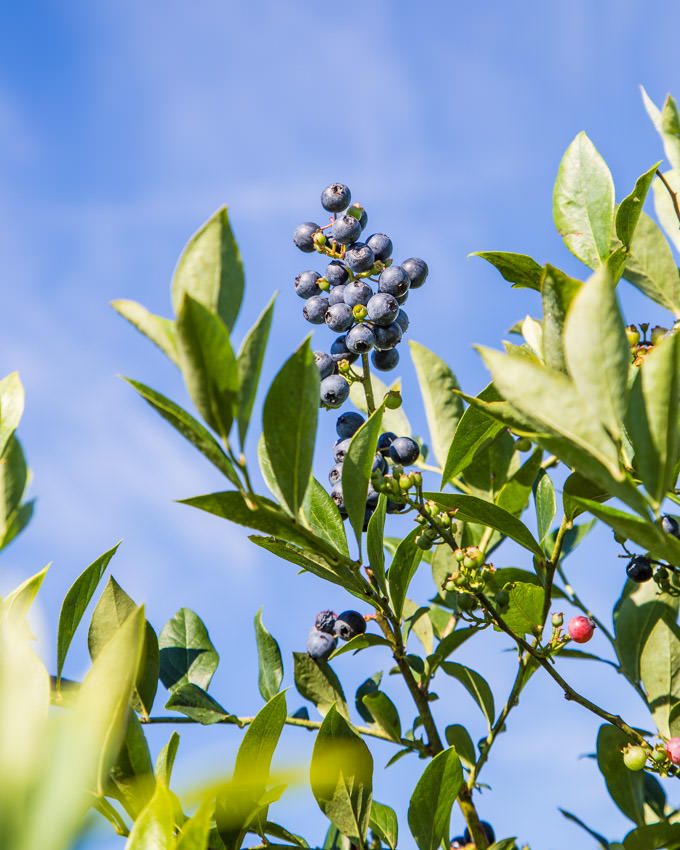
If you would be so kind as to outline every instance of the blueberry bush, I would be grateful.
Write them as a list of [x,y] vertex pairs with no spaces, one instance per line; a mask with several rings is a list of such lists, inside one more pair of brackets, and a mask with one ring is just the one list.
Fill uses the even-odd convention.
[[[674,511],[680,467],[680,275],[673,252],[680,250],[680,113],[670,95],[660,110],[644,95],[646,108],[661,137],[670,170],[655,162],[617,204],[610,170],[584,132],[575,138],[561,160],[553,195],[554,221],[568,249],[590,270],[583,281],[517,252],[479,252],[513,287],[534,290],[539,318],[528,317],[511,330],[522,339],[501,349],[478,348],[492,381],[475,395],[462,391],[451,368],[423,344],[409,341],[429,429],[427,445],[412,434],[399,380],[387,387],[375,373],[396,369],[406,336],[427,331],[410,327],[404,304],[422,285],[433,286],[425,260],[413,256],[396,263],[390,236],[367,232],[368,214],[340,182],[322,190],[320,219],[296,226],[292,241],[310,259],[284,297],[303,299],[301,324],[326,325],[289,354],[264,395],[256,452],[247,441],[274,312],[273,298],[235,351],[231,340],[244,292],[244,272],[225,208],[220,210],[192,237],[178,261],[172,284],[173,320],[154,315],[132,300],[112,305],[178,367],[197,415],[134,379],[128,384],[225,477],[224,490],[183,499],[184,504],[251,530],[251,542],[290,564],[289,582],[297,570],[343,588],[353,608],[311,612],[305,650],[291,659],[295,689],[321,719],[304,707],[291,713],[280,647],[257,612],[254,622],[262,706],[252,717],[234,716],[208,692],[219,656],[199,615],[184,607],[157,633],[123,589],[110,577],[93,609],[86,638],[93,666],[81,683],[61,677],[70,645],[115,553],[115,546],[86,568],[64,598],[57,633],[57,669],[52,677],[30,649],[26,616],[46,571],[26,581],[0,604],[0,763],[13,782],[0,782],[0,833],[6,850],[71,847],[90,808],[107,818],[127,849],[234,850],[243,847],[395,848],[401,846],[518,850],[522,837],[499,836],[478,811],[482,774],[500,732],[512,733],[511,714],[532,675],[549,677],[564,696],[602,720],[595,746],[597,763],[613,802],[632,823],[627,835],[611,841],[566,811],[596,845],[611,850],[680,849],[680,813],[666,799],[680,773],[680,527]],[[175,731],[153,764],[144,726],[173,719],[186,723],[231,724],[244,730],[232,774],[182,800],[171,788],[179,737]],[[0,381],[0,547],[6,546],[29,522],[33,503],[23,501],[27,466],[16,434],[24,397],[15,373]],[[329,825],[325,838],[279,824],[276,806],[289,781],[271,763],[285,726],[304,727],[316,735],[307,780]],[[608,526],[626,565],[610,623],[593,613],[567,578],[565,563],[596,521]],[[563,659],[611,664],[649,708],[648,730],[641,730],[571,686]],[[332,663],[341,653],[369,653],[386,647],[410,700],[397,706],[377,670],[348,702]],[[407,812],[373,799],[373,739],[393,745],[391,764],[404,756],[417,768]],[[478,672],[454,659],[459,647],[488,631],[514,652],[515,679],[503,695]],[[478,743],[433,690],[439,677],[451,677],[475,699],[486,726]],[[670,312],[669,329],[625,320],[615,294],[622,279]],[[318,416],[334,416],[338,441],[327,449],[329,472],[313,473]],[[432,573],[431,597],[414,601],[408,594],[417,571]],[[577,649],[598,629],[610,645],[608,659]],[[454,806],[467,824],[463,835],[449,834]],[[522,567],[508,565],[506,540],[524,555]],[[164,715],[151,713],[160,683],[166,690]],[[257,463],[270,495],[253,488]],[[652,195],[657,222],[642,210]]]

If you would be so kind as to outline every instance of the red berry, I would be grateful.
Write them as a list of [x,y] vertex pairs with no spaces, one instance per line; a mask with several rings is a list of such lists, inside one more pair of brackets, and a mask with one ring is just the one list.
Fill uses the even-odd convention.
[[680,764],[680,737],[676,737],[669,739],[666,743],[666,752],[669,759],[672,763],[676,765]]
[[[584,643],[590,640],[594,632],[595,624],[592,618],[580,615],[572,618],[568,623],[567,630],[570,637],[577,643]],[[678,753],[680,758],[680,738]]]

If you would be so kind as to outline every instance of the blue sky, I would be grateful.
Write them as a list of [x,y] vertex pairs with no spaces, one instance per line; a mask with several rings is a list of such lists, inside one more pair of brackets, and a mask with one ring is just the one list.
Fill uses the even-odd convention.
[[[144,602],[156,631],[183,605],[203,617],[223,658],[212,688],[218,700],[235,712],[249,715],[259,707],[252,617],[260,606],[287,659],[301,648],[316,611],[350,604],[340,589],[327,588],[251,546],[244,532],[172,501],[221,488],[220,478],[115,376],[130,375],[186,404],[179,374],[107,305],[114,298],[131,298],[169,316],[169,280],[185,239],[220,205],[227,202],[245,263],[248,289],[235,337],[238,342],[276,288],[280,291],[263,384],[308,331],[291,281],[309,262],[289,240],[295,224],[320,215],[319,192],[329,182],[345,181],[369,212],[369,229],[391,234],[399,257],[422,255],[431,266],[430,280],[408,302],[412,335],[449,361],[465,390],[478,391],[487,378],[472,343],[498,345],[510,324],[538,308],[531,292],[512,292],[494,270],[468,252],[487,249],[523,251],[578,275],[585,272],[560,243],[551,219],[552,186],[561,155],[578,131],[585,129],[613,170],[619,199],[663,152],[640,101],[640,83],[658,104],[669,89],[680,95],[676,49],[666,34],[679,31],[680,8],[669,2],[445,3],[374,2],[324,8],[309,2],[84,3],[15,3],[5,9],[0,34],[0,246],[3,306],[0,316],[0,371],[19,370],[28,397],[20,432],[34,476],[30,491],[39,499],[33,525],[2,557],[1,592],[53,561],[35,619],[43,653],[53,667],[58,604],[78,572],[122,537],[111,571],[135,601]],[[481,797],[480,810],[502,835],[516,834],[536,848],[587,846],[586,837],[557,813],[560,804],[614,839],[627,831],[590,759],[598,723],[537,676],[528,688],[482,779],[494,787]],[[623,568],[600,530],[573,560],[570,572],[603,617],[621,592]],[[240,736],[232,728],[182,729],[177,780],[228,771]],[[641,725],[646,713],[615,675],[572,668],[572,682]],[[460,657],[485,673],[501,701],[513,674],[503,640],[494,634]],[[387,750],[377,747],[376,797],[404,812],[417,767],[406,759],[384,773]],[[291,792],[278,807],[280,821],[320,842],[324,823],[307,791]],[[475,740],[484,731],[469,697],[444,681],[436,708],[438,721],[468,723]],[[336,661],[348,695],[373,671],[390,665],[378,652]],[[410,362],[402,357],[406,408],[418,434],[426,430]],[[627,288],[621,294],[629,320],[670,321]],[[322,479],[329,463],[334,417],[328,415],[319,430],[317,475]],[[281,748],[284,760],[311,750],[311,735],[289,729]],[[67,673],[77,677],[86,666],[85,633],[78,635]],[[121,847],[103,828],[92,835],[87,847]],[[163,745],[170,727],[149,732],[154,753]],[[424,598],[433,591],[424,570],[413,588]],[[314,333],[317,348],[330,342],[323,329]],[[402,815],[403,847],[411,847]],[[451,834],[462,829],[457,812]],[[290,691],[290,708],[302,702]]]

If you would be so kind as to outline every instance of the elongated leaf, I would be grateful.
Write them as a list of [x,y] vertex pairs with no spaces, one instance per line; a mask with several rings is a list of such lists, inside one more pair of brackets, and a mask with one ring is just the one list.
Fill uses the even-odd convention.
[[553,266],[546,264],[545,271],[541,285],[543,312],[542,328],[543,332],[543,347],[545,363],[550,368],[566,373],[566,363],[564,355],[563,332],[567,312],[574,298],[583,285],[581,281],[572,278]]
[[[502,428],[502,424],[490,417],[486,413],[471,405],[464,412],[449,447],[442,475],[442,485],[460,474],[472,461],[478,449],[486,442],[494,438]],[[491,402],[500,400],[500,396],[491,383],[479,394],[478,398],[484,401]]]
[[382,403],[369,418],[361,426],[352,437],[342,466],[342,486],[345,509],[354,532],[361,557],[361,544],[366,506],[366,500],[378,439],[381,432],[381,425],[384,408]]
[[468,256],[478,256],[495,266],[504,278],[513,284],[513,288],[529,288],[540,292],[543,269],[537,262],[527,255],[508,252],[495,252],[474,252]]
[[373,760],[368,748],[361,738],[354,733],[350,725],[335,706],[331,706],[317,735],[310,765],[310,779],[313,794],[321,810],[336,827],[354,843],[362,846],[367,832],[371,811]]
[[7,521],[4,531],[0,536],[0,550],[4,549],[19,534],[24,530],[32,518],[35,500],[31,500],[20,505]]
[[208,850],[212,818],[215,805],[214,800],[208,799],[203,801],[194,815],[185,822],[178,837],[177,850]]
[[601,726],[597,738],[597,758],[598,766],[605,779],[608,791],[618,808],[629,818],[639,825],[644,825],[644,785],[642,773],[628,770],[624,765],[621,752],[624,746],[629,742],[629,738],[620,730],[616,727],[607,724]]
[[304,498],[311,474],[319,404],[319,372],[315,362],[308,338],[285,363],[274,379],[265,400],[263,410],[263,430],[267,453],[272,467],[273,473],[285,504],[294,517],[297,513]]
[[62,672],[67,653],[76,630],[100,580],[113,556],[116,552],[120,542],[98,558],[83,571],[70,588],[65,597],[61,608],[58,627],[57,646],[57,687],[59,687]]
[[253,408],[271,326],[276,295],[274,295],[254,325],[243,340],[237,357],[239,380],[239,391],[237,407],[238,426],[240,443],[243,448]]
[[385,573],[385,562],[383,538],[386,513],[387,497],[381,493],[376,509],[368,522],[367,538],[366,542],[368,559],[373,574],[382,594],[387,596],[387,587]]
[[369,824],[372,831],[383,841],[389,846],[390,850],[396,850],[398,835],[398,823],[397,816],[393,809],[372,799]]
[[167,786],[169,786],[180,739],[179,734],[174,730],[167,744],[163,748],[159,754],[155,764],[155,773],[159,780]]
[[[658,178],[654,180],[652,187],[654,194],[654,208],[658,219],[665,233],[677,251],[680,251],[680,223],[675,207],[674,199],[665,184]],[[664,173],[664,179],[676,196],[680,195],[680,173],[673,169]]]
[[179,712],[203,725],[210,725],[217,722],[227,721],[242,725],[234,715],[228,712],[202,688],[192,683],[186,683],[173,690],[170,697],[165,706],[166,709]]
[[643,98],[648,112],[657,130],[662,138],[666,155],[673,167],[680,170],[680,119],[675,100],[668,94],[661,110],[654,105],[642,88]]
[[348,709],[341,684],[330,666],[325,662],[317,662],[304,653],[294,652],[294,679],[297,690],[303,697],[314,703],[320,713],[325,716],[334,704],[343,717],[349,719]]
[[158,392],[132,379],[124,378],[148,403],[186,439],[193,445],[236,486],[240,486],[240,482],[231,461],[208,430],[185,410]]
[[504,484],[496,496],[495,503],[513,515],[519,518],[528,505],[534,484],[541,467],[543,451],[538,447],[514,474]]
[[363,702],[373,717],[375,722],[396,741],[401,740],[401,724],[399,714],[395,705],[383,691],[377,691],[363,695]]
[[312,477],[301,510],[304,518],[311,529],[316,535],[325,540],[335,549],[343,555],[348,557],[349,553],[344,523],[337,507],[326,490],[316,479]]
[[443,840],[448,842],[451,810],[463,781],[463,773],[459,758],[454,748],[450,748],[436,755],[422,773],[411,797],[408,812],[408,823],[419,850],[435,850]]
[[650,217],[641,213],[631,245],[630,253],[624,272],[624,277],[652,300],[674,313],[675,317],[680,316],[680,276],[667,241],[659,228]]
[[259,608],[254,620],[259,662],[258,686],[263,699],[270,700],[279,690],[283,676],[283,664],[278,643],[267,630],[262,621],[262,608]]
[[400,543],[395,553],[387,575],[387,579],[392,606],[397,619],[401,617],[407,591],[411,581],[421,561],[423,551],[415,545],[415,540],[420,532],[420,528],[415,528]]
[[244,277],[240,254],[231,229],[226,207],[222,207],[192,236],[179,259],[172,282],[172,300],[175,311],[179,313],[185,293],[200,302],[206,309],[220,317],[228,329],[232,328],[239,312],[244,290]]
[[660,735],[670,738],[670,710],[680,698],[680,629],[661,618],[655,624],[645,641],[640,658],[640,672],[649,707]]
[[610,843],[600,834],[590,828],[579,818],[573,814],[561,808],[558,809],[565,818],[575,823],[579,826],[593,838],[598,842],[602,850],[610,850]]
[[440,665],[445,673],[460,681],[473,698],[480,708],[488,721],[489,727],[493,724],[495,713],[493,694],[486,680],[477,672],[456,662],[445,661]]
[[44,579],[50,564],[49,564],[38,573],[28,578],[6,596],[0,603],[0,613],[3,618],[6,617],[17,622],[24,620],[35,599]]
[[219,656],[209,637],[208,631],[200,617],[188,608],[182,608],[163,628],[159,636],[160,658],[160,679],[171,692],[188,683],[193,683],[206,691],[218,665]]
[[657,169],[661,163],[659,161],[637,179],[633,190],[619,205],[616,215],[616,235],[626,247],[630,246],[645,200]]
[[630,361],[630,348],[625,333],[625,325],[619,309],[612,282],[606,270],[600,270],[590,278],[574,297],[566,319],[564,330],[564,345],[567,367],[579,394],[583,398],[594,415],[617,441],[621,439],[623,419],[627,405],[627,380]]
[[430,433],[432,450],[440,466],[446,463],[450,445],[463,412],[463,402],[454,391],[460,389],[454,374],[444,361],[421,344],[411,341],[409,344],[422,395]]
[[614,223],[614,186],[610,171],[601,156],[585,133],[580,132],[565,153],[559,168],[553,195],[553,213],[555,224],[570,251],[587,265],[594,269],[604,261],[609,253]]
[[540,544],[543,544],[549,534],[556,511],[556,504],[554,488],[551,479],[547,473],[543,469],[536,482],[534,492],[537,520],[538,536]]
[[175,365],[179,366],[179,358],[177,347],[175,323],[171,320],[150,313],[143,305],[131,300],[120,299],[111,302],[111,306],[124,318],[159,348]]
[[432,668],[436,668],[441,662],[449,657],[463,643],[475,633],[475,629],[471,628],[458,628],[451,632],[442,639],[438,645],[435,651],[428,659]]
[[131,818],[136,819],[153,794],[155,785],[153,769],[149,749],[142,726],[135,713],[129,709],[125,738],[115,761],[109,770],[100,778],[99,783],[104,789],[107,796],[119,800]]
[[645,826],[641,826],[631,831],[625,836],[623,846],[624,850],[663,850],[678,850],[680,846],[680,824],[676,823],[657,823]]
[[174,850],[176,844],[174,836],[174,807],[172,799],[167,789],[162,783],[158,783],[153,796],[134,824],[126,845],[126,850]]
[[13,372],[0,381],[0,456],[4,453],[8,441],[18,425],[24,408],[24,391],[17,372]]
[[391,644],[382,636],[370,633],[356,635],[348,641],[339,646],[335,649],[330,657],[331,660],[342,654],[351,653],[355,654],[367,648],[375,646],[385,646],[391,648]]
[[237,362],[232,348],[227,328],[220,318],[189,295],[185,295],[178,314],[177,323],[177,339],[180,365],[189,394],[205,422],[227,440],[236,411],[239,379]]
[[450,746],[454,747],[462,763],[468,768],[472,768],[476,762],[476,758],[474,745],[467,730],[462,725],[456,724],[446,726],[445,735],[447,742]]
[[535,637],[540,631],[544,592],[542,588],[534,584],[523,582],[518,582],[509,590],[509,605],[507,611],[503,615],[503,619],[512,630],[520,634],[529,634]]
[[28,481],[28,471],[21,444],[15,435],[10,435],[0,459],[0,534],[5,537],[18,510]]

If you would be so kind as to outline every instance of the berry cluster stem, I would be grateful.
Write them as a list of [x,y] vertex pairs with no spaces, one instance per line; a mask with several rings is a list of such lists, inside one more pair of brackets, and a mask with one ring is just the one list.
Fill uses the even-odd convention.
[[680,223],[680,206],[678,201],[678,197],[677,193],[673,190],[668,182],[658,168],[656,171],[656,175],[661,181],[667,190],[669,194],[672,201],[675,213],[678,220]]
[[375,412],[376,406],[373,391],[370,368],[368,353],[362,353],[362,359],[363,373],[362,382],[364,390],[368,414],[371,415]]

